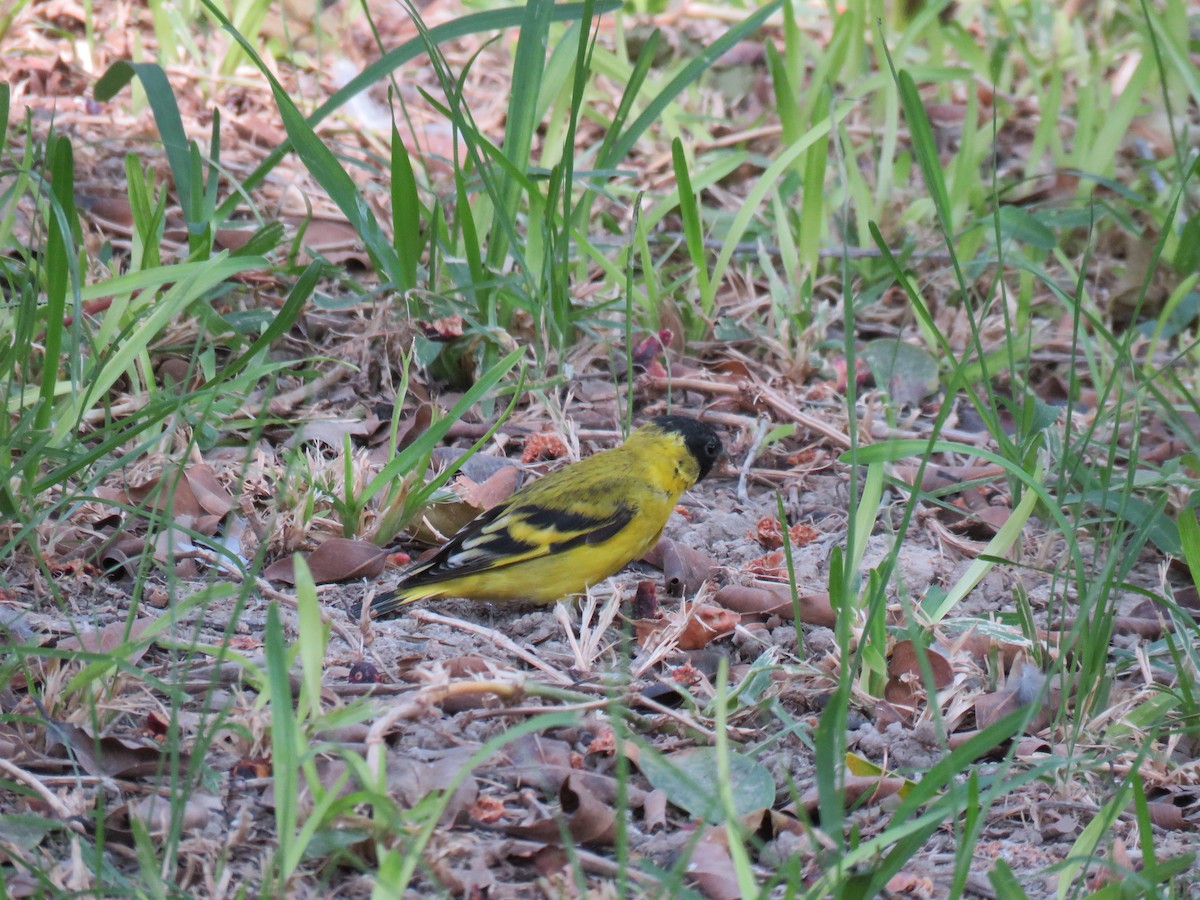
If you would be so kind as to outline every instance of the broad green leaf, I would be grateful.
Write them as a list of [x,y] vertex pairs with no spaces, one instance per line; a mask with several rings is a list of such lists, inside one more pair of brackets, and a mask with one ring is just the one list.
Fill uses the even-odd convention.
[[644,750],[639,756],[638,765],[653,787],[663,791],[671,802],[694,817],[713,823],[723,822],[730,811],[737,817],[774,806],[776,792],[773,778],[765,766],[750,757],[730,751],[729,758],[734,810],[726,811],[722,805],[717,787],[719,774],[717,749],[712,747],[698,747],[666,755]]

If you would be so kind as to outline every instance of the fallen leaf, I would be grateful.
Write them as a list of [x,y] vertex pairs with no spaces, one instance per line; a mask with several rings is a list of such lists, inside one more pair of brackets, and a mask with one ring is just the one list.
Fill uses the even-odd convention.
[[[82,629],[77,635],[65,638],[57,643],[57,649],[90,654],[109,655],[117,649],[127,644],[138,645],[140,636],[157,620],[150,617],[141,617],[130,623],[118,621],[99,629]],[[149,644],[134,646],[128,656],[122,657],[122,661],[133,664],[140,660],[149,648]]]
[[732,633],[740,621],[740,614],[730,610],[710,605],[702,605],[694,607],[686,625],[678,640],[677,647],[682,650],[695,650],[703,648],[713,641]]
[[662,567],[667,594],[674,596],[691,596],[696,594],[704,583],[714,578],[719,565],[709,554],[665,538],[658,543],[662,548]]
[[[329,583],[364,578],[376,578],[384,572],[388,551],[370,542],[341,538],[329,538],[305,558],[315,583]],[[290,556],[279,560],[265,570],[262,575],[269,580],[295,584],[294,558]]]
[[724,828],[705,827],[700,838],[695,844],[685,870],[686,876],[709,900],[740,900],[742,894],[736,868],[729,852]]
[[612,843],[615,832],[616,813],[614,808],[598,798],[578,775],[573,774],[564,780],[559,790],[559,801],[563,816],[556,816],[539,819],[527,824],[511,826],[505,829],[506,833],[518,837],[543,841],[548,844],[561,843],[563,828],[575,843],[607,846]]
[[509,464],[501,467],[480,484],[463,475],[456,480],[456,491],[465,503],[480,511],[486,511],[508,499],[520,484],[523,473],[516,465]]
[[451,341],[461,337],[464,332],[464,320],[461,315],[453,314],[430,322],[418,320],[417,325],[421,328],[426,338],[435,341]]
[[[974,702],[976,725],[979,729],[984,729],[1014,711],[1039,701],[1042,695],[1045,675],[1032,663],[1017,661],[1003,687],[996,691],[980,694]],[[1026,733],[1035,733],[1045,726],[1057,706],[1059,693],[1052,690],[1045,708],[1039,710],[1026,727]]]
[[714,789],[724,776],[719,766],[717,750],[713,747],[696,747],[667,754],[642,752],[637,759],[637,765],[653,788],[664,791],[671,803],[695,818],[714,823],[723,822],[729,813],[737,818],[773,807],[776,795],[775,782],[769,770],[761,763],[749,756],[734,750],[728,750],[728,776],[732,809],[727,811],[719,792]]
[[[913,707],[917,698],[925,694],[922,671],[916,645],[910,640],[902,640],[894,645],[888,668],[889,680],[885,688],[885,699],[899,706]],[[936,650],[925,648],[923,654],[933,676],[935,689],[939,691],[949,687],[953,680],[953,671],[949,661]]]
[[678,627],[678,617],[634,620],[635,637],[639,645],[644,648],[666,635],[677,634],[676,645],[680,650],[697,650],[732,632],[740,621],[740,615],[733,611],[709,604],[692,606],[687,613],[688,618],[682,628]]
[[233,499],[226,487],[217,477],[215,471],[207,464],[202,463],[186,466],[184,474],[201,509],[210,515],[222,519],[233,507]]
[[[151,738],[107,736],[97,738],[81,727],[65,722],[56,722],[53,728],[47,730],[46,752],[52,752],[61,748],[63,755],[75,760],[84,771],[93,776],[135,778],[160,774],[164,765],[163,748]],[[180,753],[181,765],[186,765],[186,754]]]
[[[845,778],[844,786],[847,805],[857,805],[861,803],[876,803],[885,798],[903,792],[910,784],[907,780],[899,777],[850,775]],[[819,794],[815,786],[802,794],[798,804],[813,816],[819,812]]]
[[[776,615],[784,619],[793,619],[794,611],[790,588],[786,585],[759,582],[754,586],[730,585],[719,589],[712,599],[717,603],[745,615],[771,616]],[[809,592],[799,591],[798,596],[801,619],[803,623],[831,627],[836,626],[837,616],[830,603],[828,592]]]

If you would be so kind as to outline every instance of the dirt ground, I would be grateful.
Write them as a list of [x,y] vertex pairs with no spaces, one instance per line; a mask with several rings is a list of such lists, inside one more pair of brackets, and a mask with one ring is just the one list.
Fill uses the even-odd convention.
[[[584,621],[578,604],[520,609],[463,601],[429,602],[386,622],[360,624],[349,610],[399,580],[399,562],[369,580],[321,586],[320,601],[333,626],[321,672],[321,704],[328,717],[311,772],[327,788],[349,773],[347,755],[386,762],[387,794],[408,817],[395,822],[395,847],[412,847],[434,791],[457,784],[432,832],[411,892],[475,897],[616,896],[621,875],[616,846],[623,829],[630,857],[709,897],[737,897],[738,886],[724,832],[672,802],[643,772],[649,747],[669,756],[716,743],[715,698],[737,691],[725,735],[770,774],[775,796],[743,821],[756,838],[755,871],[764,880],[785,871],[796,890],[822,876],[824,851],[804,822],[817,823],[814,734],[844,667],[827,597],[831,553],[847,545],[851,487],[835,375],[796,364],[797,372],[748,371],[746,348],[714,342],[658,354],[678,380],[674,411],[703,415],[724,431],[729,464],[686,495],[665,536],[700,553],[684,566],[687,576],[713,575],[686,597],[706,611],[692,649],[674,649],[687,623],[659,568],[639,563],[593,591],[596,606]],[[274,846],[279,804],[271,774],[272,718],[254,674],[265,672],[269,609],[276,603],[289,644],[301,633],[292,589],[280,581],[256,580],[238,601],[240,579],[197,551],[183,573],[136,554],[111,577],[80,561],[81,532],[104,542],[123,532],[147,545],[147,523],[133,515],[115,522],[102,496],[40,532],[50,572],[22,553],[3,561],[5,644],[23,659],[23,672],[0,689],[0,756],[31,777],[20,792],[0,787],[0,814],[63,823],[61,832],[0,831],[0,861],[10,845],[54,872],[54,884],[91,889],[88,853],[102,819],[111,883],[137,885],[157,866],[139,863],[138,827],[150,830],[149,847],[173,858],[165,879],[178,894],[218,897],[257,892]],[[963,579],[996,530],[925,502],[903,530],[906,472],[893,466],[859,572],[869,573],[901,543],[886,593],[890,637],[882,697],[855,686],[846,750],[880,771],[859,776],[846,830],[863,843],[884,830],[905,779],[920,779],[999,705],[1037,697],[1054,716],[1071,705],[1040,694],[1042,674],[1014,616],[1026,599],[1037,627],[1051,633],[1071,610],[1064,539],[1036,517],[1027,524],[1009,565],[995,566],[937,628],[918,627],[937,652],[942,737],[914,665],[895,662],[916,602]],[[353,311],[312,308],[280,354],[335,361],[257,443],[212,448],[199,461],[235,502],[220,535],[245,525],[244,557],[262,544],[268,565],[341,533],[329,501],[343,476],[342,437],[352,433],[359,475],[384,465],[374,404],[395,401],[398,358],[414,328],[375,304]],[[1078,748],[1077,766],[1058,765],[1074,723],[1057,720],[973,763],[972,772],[1012,785],[984,812],[965,895],[995,897],[987,875],[996,859],[1006,860],[1031,898],[1056,896],[1053,873],[1133,763],[1142,736]],[[107,63],[128,54],[126,34],[147,26],[137,4],[95,0],[97,15],[132,25],[104,39],[92,64],[41,53],[57,39],[31,17],[81,33],[79,8],[58,0],[33,3],[0,68],[27,88],[19,98],[41,123],[51,113],[80,143],[81,186],[90,234],[119,242],[124,153],[154,136],[149,114],[119,105],[98,112],[87,89]],[[619,404],[610,363],[628,348],[600,342],[578,349],[553,403],[522,408],[485,454],[516,456],[532,433],[560,432],[584,454],[616,443]],[[364,803],[331,818],[289,888],[289,896],[368,896],[379,861]],[[1154,679],[1138,655],[1156,635],[1136,588],[1184,587],[1185,577],[1146,550],[1118,598],[1113,653],[1123,659],[1108,705],[1123,714],[1156,696]],[[1142,773],[1161,818],[1153,840],[1159,860],[1194,849],[1195,786],[1160,762],[1191,748],[1173,737]],[[239,172],[281,136],[266,87],[229,84],[216,93],[235,143],[223,158]],[[952,882],[964,820],[943,824],[889,883],[890,896],[940,897]],[[720,589],[781,580],[787,569],[772,528],[783,496],[804,623],[798,640],[789,602],[735,612]],[[869,437],[927,437],[932,409],[918,407],[903,428],[885,428],[884,393],[865,383],[859,416]],[[293,159],[263,187],[263,206],[300,217],[312,186]],[[499,70],[488,50],[471,74],[481,131],[498,135],[504,111],[487,80]],[[202,136],[212,113],[196,85],[208,75],[183,66],[172,70],[190,131]],[[103,666],[88,672],[96,691],[72,683],[88,655],[118,648],[131,622],[133,636],[154,635],[114,673]],[[679,625],[670,642],[638,637],[631,601],[644,580],[654,585],[662,618],[643,625],[648,633]],[[1110,830],[1106,849],[1121,866],[1141,861],[1136,822],[1128,812]],[[665,411],[663,377],[646,365],[634,386],[640,416]],[[160,456],[115,474],[104,487],[123,496],[169,466]],[[761,417],[801,424],[796,434],[760,452],[753,446]],[[35,896],[44,887],[19,867],[4,870],[9,897]],[[295,91],[331,89],[332,68],[293,72]],[[344,56],[359,64],[374,51],[363,23],[353,25]],[[882,303],[869,327],[897,335],[907,315]],[[1009,486],[995,473],[982,498],[1007,512]],[[395,10],[376,22],[388,40],[412,35]],[[183,823],[168,823],[154,798],[174,793]],[[444,403],[455,391],[421,372],[422,388]],[[968,460],[945,456],[937,462],[962,483]],[[614,733],[613,697],[624,700],[626,735]],[[369,716],[336,716],[367,695]],[[482,426],[472,419],[454,441],[464,447]],[[403,86],[407,92],[436,84],[424,71]],[[284,376],[279,395],[308,384],[302,376]],[[460,64],[481,48],[464,44],[449,51]],[[292,452],[306,456],[302,478],[288,468]],[[224,646],[248,662],[223,661],[211,648]],[[314,802],[303,788],[295,804],[304,817]],[[422,404],[410,398],[403,421],[416,421]],[[1080,529],[1082,558],[1101,568]],[[319,494],[309,520],[295,511]],[[186,240],[168,228],[165,251]],[[482,760],[471,758],[489,741],[497,748]],[[450,18],[455,8],[438,2],[431,11]],[[629,892],[654,894],[648,878]],[[371,107],[353,110],[361,126]]]
[[[713,695],[718,656],[728,660],[730,688],[741,684],[757,660],[770,659],[774,674],[765,695],[735,714],[729,726],[748,746],[770,742],[757,758],[772,774],[781,809],[813,792],[813,732],[838,665],[832,629],[806,624],[800,648],[793,623],[777,616],[747,616],[732,634],[633,676],[618,624],[604,632],[583,670],[554,607],[514,608],[466,601],[431,602],[361,632],[345,610],[396,579],[390,574],[371,583],[324,587],[320,599],[335,621],[345,626],[330,638],[323,679],[324,701],[334,709],[374,689],[380,716],[406,703],[410,707],[384,734],[389,790],[409,803],[456,778],[477,748],[560,704],[520,689],[503,700],[486,689],[449,698],[438,691],[453,683],[547,684],[600,700],[613,690],[629,699],[632,738],[669,752],[703,743],[711,721],[672,691],[655,691],[686,663],[696,680],[690,688],[699,703]],[[431,840],[417,888],[478,896],[518,897],[566,890],[559,827],[581,840],[579,865],[600,883],[614,875],[609,841],[591,831],[610,831],[617,787],[611,718],[599,708],[579,714],[576,724],[516,736],[461,781]],[[105,736],[145,748],[147,708],[168,716],[164,692],[151,690],[149,679],[166,679],[190,696],[177,713],[185,755],[210,740],[187,802],[189,822],[178,850],[184,888],[203,892],[202,880],[224,870],[228,885],[254,888],[275,822],[272,780],[255,767],[269,723],[241,669],[154,645],[138,663],[147,680],[108,696]],[[1049,868],[1066,857],[1106,786],[1050,778],[1016,786],[986,812],[966,896],[995,897],[986,877],[994,857],[1006,859],[1033,898],[1055,894]],[[688,494],[665,535],[709,554],[720,566],[716,582],[745,580],[747,566],[765,554],[756,534],[760,520],[776,513],[775,485],[750,478],[748,502],[740,499],[732,466]],[[687,853],[709,861],[687,880],[708,896],[732,895],[727,852],[710,846],[711,832],[654,796],[650,784],[633,773],[628,851],[668,871]],[[795,552],[796,579],[802,591],[823,589],[831,547],[845,543],[845,470],[785,479],[790,522],[812,525],[815,538]],[[918,778],[947,753],[925,710],[911,721],[891,721],[863,697],[851,714],[848,749],[894,776]],[[180,618],[174,630],[182,640],[218,645],[228,630],[232,646],[261,662],[268,603],[259,594],[236,614],[228,599]],[[907,533],[896,580],[916,596],[933,582],[952,583],[971,561],[919,526]],[[896,896],[939,896],[954,876],[956,828],[937,830],[894,883]],[[125,621],[130,612],[130,582],[67,577],[59,583],[76,618],[102,627]],[[106,793],[113,837],[152,785],[126,773],[148,761],[137,753],[97,763],[97,772],[118,772],[104,787],[76,785],[74,793]],[[817,856],[801,826],[763,819],[758,865],[769,870],[771,860],[806,859],[804,876],[816,877]],[[1017,578],[1037,608],[1048,580],[998,569],[971,595],[971,617],[1005,609]],[[312,878],[345,897],[368,895],[371,872],[356,872],[362,846],[352,843]],[[987,687],[983,671],[959,656],[945,709],[960,708]],[[60,613],[23,590],[16,597],[32,608],[25,625],[42,640],[70,629]],[[662,572],[639,563],[593,592],[602,603],[614,591],[629,599],[642,579],[661,582]],[[864,841],[887,823],[887,803],[866,799],[848,820]],[[331,744],[368,755],[371,723],[364,721],[320,735]],[[192,591],[151,576],[141,603]],[[319,762],[322,783],[332,783],[346,768],[332,749]],[[1195,846],[1185,833],[1174,841],[1159,834],[1157,848],[1164,856]],[[886,556],[891,538],[876,533],[866,554],[867,565]],[[1123,820],[1113,835],[1136,847],[1136,828]],[[296,634],[295,612],[285,607],[284,628],[290,640]],[[563,826],[560,817],[575,794],[576,817]],[[359,683],[365,661],[382,683]],[[783,712],[795,727],[778,740]],[[985,778],[998,764],[981,761],[977,771]],[[668,615],[678,601],[662,597]]]

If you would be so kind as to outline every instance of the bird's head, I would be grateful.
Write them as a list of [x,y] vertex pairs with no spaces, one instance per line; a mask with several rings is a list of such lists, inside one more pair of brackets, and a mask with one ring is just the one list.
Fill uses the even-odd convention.
[[664,432],[677,434],[683,441],[689,452],[697,462],[699,470],[697,481],[702,480],[710,471],[723,452],[723,445],[715,430],[710,426],[693,418],[679,415],[665,415],[652,418],[652,423]]

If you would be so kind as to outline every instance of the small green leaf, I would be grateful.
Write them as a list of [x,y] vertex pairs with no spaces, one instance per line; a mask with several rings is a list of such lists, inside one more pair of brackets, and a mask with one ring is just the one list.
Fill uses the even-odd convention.
[[1015,206],[1006,205],[1000,207],[997,214],[1001,235],[1021,242],[1042,250],[1053,250],[1058,244],[1053,231],[1025,210]]
[[873,341],[863,349],[862,356],[868,362],[877,385],[887,390],[895,403],[899,405],[914,404],[936,391],[939,385],[939,374],[937,361],[922,348],[899,339],[886,338]]
[[726,342],[735,342],[752,340],[755,335],[730,316],[720,316],[715,322],[713,328],[713,336],[715,340]]
[[1200,584],[1200,524],[1197,520],[1195,509],[1186,508],[1178,513],[1177,526],[1180,546],[1182,553],[1191,573],[1194,583]]
[[724,821],[730,813],[736,818],[774,805],[776,791],[773,778],[765,766],[750,757],[730,751],[729,758],[734,810],[727,811],[722,806],[717,786],[719,775],[717,750],[711,747],[699,747],[667,755],[646,751],[640,754],[638,765],[653,787],[662,790],[673,804],[695,817],[714,823]]
[[1181,272],[1192,272],[1200,269],[1200,215],[1193,215],[1184,224],[1180,232],[1174,261],[1176,269]]

